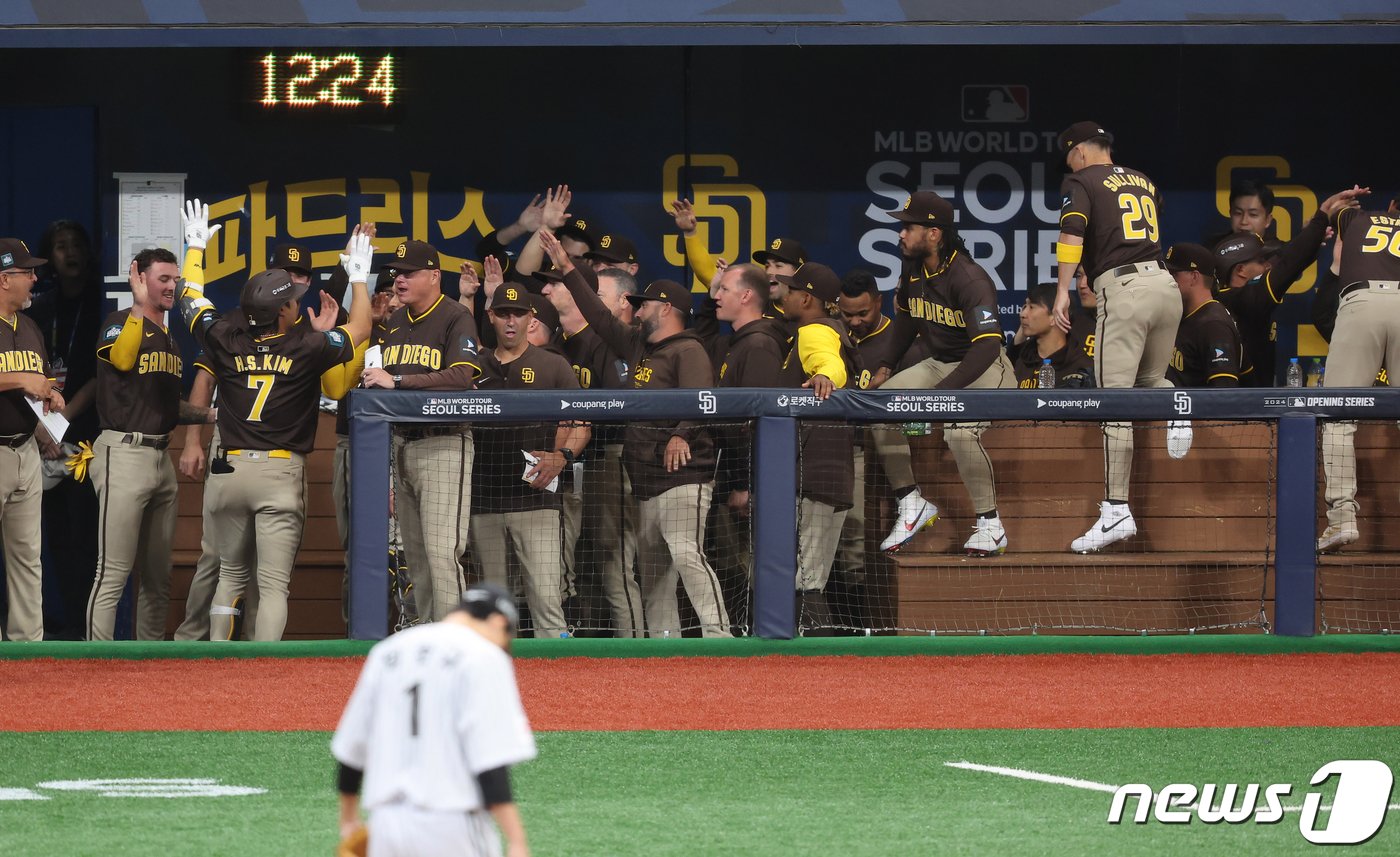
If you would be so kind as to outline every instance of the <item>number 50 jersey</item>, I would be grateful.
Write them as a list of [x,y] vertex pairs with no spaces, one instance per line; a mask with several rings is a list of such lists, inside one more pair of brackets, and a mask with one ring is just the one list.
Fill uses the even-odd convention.
[[345,327],[323,332],[295,328],[287,334],[274,333],[255,337],[249,330],[224,319],[208,300],[193,292],[186,292],[179,301],[180,312],[204,352],[203,362],[211,369],[219,384],[218,427],[224,449],[287,450],[305,455],[314,449],[321,374],[335,366],[352,361],[355,348]]

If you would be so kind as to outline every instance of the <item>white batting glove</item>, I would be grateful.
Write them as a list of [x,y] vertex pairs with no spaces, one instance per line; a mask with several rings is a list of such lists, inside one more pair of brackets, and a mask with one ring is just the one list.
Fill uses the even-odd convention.
[[209,226],[209,208],[207,204],[202,204],[198,198],[192,201],[186,201],[181,212],[181,219],[186,246],[195,249],[204,250],[215,232],[220,229],[221,225]]
[[346,252],[340,256],[341,265],[346,271],[351,283],[361,282],[367,283],[373,257],[374,251],[370,235],[357,232],[351,236],[346,248]]

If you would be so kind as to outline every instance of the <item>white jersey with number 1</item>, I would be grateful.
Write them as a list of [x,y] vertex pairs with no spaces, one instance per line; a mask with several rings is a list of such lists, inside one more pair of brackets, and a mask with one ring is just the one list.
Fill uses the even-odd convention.
[[407,629],[376,645],[371,651],[332,740],[332,753],[341,763],[365,771],[361,804],[372,813],[378,807],[403,804],[429,811],[470,811],[484,809],[476,775],[536,757],[535,743],[521,703],[511,659],[503,650],[468,627],[449,622],[439,622]]

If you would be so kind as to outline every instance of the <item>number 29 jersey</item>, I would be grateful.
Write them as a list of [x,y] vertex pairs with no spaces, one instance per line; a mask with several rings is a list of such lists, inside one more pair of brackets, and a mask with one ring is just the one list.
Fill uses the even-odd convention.
[[1104,272],[1123,265],[1161,260],[1159,217],[1160,196],[1154,182],[1141,172],[1123,166],[1095,164],[1067,176],[1063,181],[1060,220],[1061,232],[1084,238],[1082,265],[1091,282]]

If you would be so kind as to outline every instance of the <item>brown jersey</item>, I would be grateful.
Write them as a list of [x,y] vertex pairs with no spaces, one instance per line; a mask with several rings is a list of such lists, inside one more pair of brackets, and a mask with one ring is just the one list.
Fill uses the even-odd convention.
[[[337,435],[343,437],[349,437],[349,411],[350,397],[348,393],[337,405],[335,430]],[[368,347],[372,347],[378,345],[382,347],[383,338],[388,329],[386,325],[377,323],[373,326],[370,336]],[[340,319],[342,324],[344,319]]]
[[788,345],[786,327],[782,322],[766,317],[760,317],[749,322],[730,336],[727,350],[718,372],[718,387],[782,387],[781,372]]
[[[42,332],[35,322],[24,313],[17,313],[13,321],[0,318],[0,372],[33,372],[51,380],[54,376],[49,364]],[[31,435],[39,419],[29,405],[30,401],[22,390],[14,389],[0,393],[0,436]]]
[[1240,335],[1228,310],[1216,300],[1210,300],[1183,317],[1177,332],[1175,344],[1166,377],[1176,387],[1238,387],[1240,383],[1242,356],[1243,352]]
[[414,317],[409,307],[402,307],[389,318],[382,346],[384,370],[391,375],[408,376],[441,372],[460,366],[468,367],[473,375],[480,374],[480,362],[477,353],[479,339],[476,326],[470,311],[455,301],[440,295],[436,302],[420,316]]
[[[986,272],[963,252],[955,251],[946,263],[931,272],[923,261],[911,261],[906,264],[895,299],[896,311],[908,316],[927,343],[930,357],[941,362],[959,363],[975,341],[988,337],[1003,338],[995,286]],[[882,359],[881,365],[893,365],[902,355],[891,355]]]
[[321,375],[332,367],[354,360],[354,347],[348,332],[341,327],[327,332],[306,331],[255,337],[249,330],[224,320],[207,299],[184,296],[179,301],[181,312],[204,353],[199,361],[211,370],[219,385],[218,428],[224,449],[285,450],[305,454],[314,449]]
[[[475,454],[472,470],[472,510],[476,513],[503,513],[559,508],[560,493],[537,490],[524,481],[525,461],[522,452],[554,451],[558,423],[535,422],[526,424],[479,424],[473,427]],[[483,354],[483,371],[477,382],[478,389],[509,389],[516,390],[579,389],[578,379],[567,359],[554,351],[530,345],[515,360],[502,364],[491,351]]]
[[1400,281],[1400,213],[1365,211],[1354,208],[1344,208],[1335,215],[1335,230],[1343,245],[1339,276],[1342,288],[1360,281]]
[[[1066,344],[1048,357],[1055,372],[1056,388],[1075,388],[1094,387],[1094,357],[1096,322],[1094,310],[1080,308],[1072,313],[1070,333],[1066,336]],[[1039,388],[1039,371],[1045,358],[1040,353],[1036,338],[1032,337],[1017,346],[1010,347],[1008,351],[1020,389]]]
[[151,434],[166,434],[173,430],[178,422],[182,386],[183,364],[178,345],[167,329],[147,318],[142,319],[142,339],[136,363],[130,370],[122,371],[111,363],[111,351],[130,314],[125,310],[109,315],[101,329],[96,349],[98,360],[96,397],[100,427],[105,430]]
[[1140,262],[1161,261],[1159,217],[1160,196],[1154,182],[1139,171],[1113,164],[1100,164],[1086,167],[1066,177],[1063,182],[1060,227],[1063,233],[1084,238],[1082,265],[1091,282],[1104,272],[1119,266]]
[[[838,510],[851,508],[853,502],[855,429],[850,425],[803,420],[799,435],[799,496],[829,505]],[[804,344],[804,332],[819,325],[836,331],[839,336],[839,355],[846,372],[846,389],[858,388],[862,374],[861,358],[856,344],[849,334],[844,323],[834,319],[819,319],[798,328],[795,339],[784,363],[783,376],[785,386],[800,387],[811,377],[802,364],[798,349]]]
[[620,389],[624,386],[622,374],[624,364],[589,325],[573,334],[561,336],[560,346],[564,355],[568,360],[577,378],[579,387],[583,389]]

